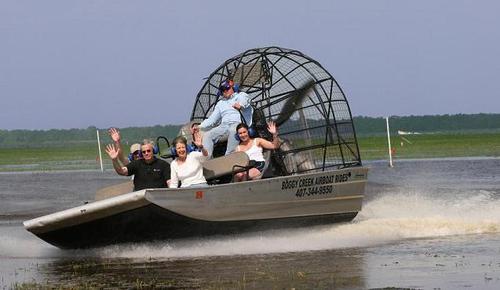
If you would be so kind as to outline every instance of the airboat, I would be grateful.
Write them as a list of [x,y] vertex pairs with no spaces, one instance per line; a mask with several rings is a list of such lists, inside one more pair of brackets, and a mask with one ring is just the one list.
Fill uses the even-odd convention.
[[[227,141],[219,140],[214,151],[215,158],[208,160],[204,165],[204,174],[210,185],[204,188],[150,189],[103,196],[93,202],[23,222],[26,229],[47,242],[61,248],[83,248],[122,243],[224,235],[278,228],[297,227],[351,221],[361,209],[368,169],[362,166],[351,112],[344,93],[332,75],[317,62],[299,51],[277,47],[267,47],[248,50],[227,60],[211,73],[197,95],[189,123],[180,129],[180,133],[190,138],[189,125],[195,122],[200,122],[209,116],[220,97],[218,93],[220,83],[229,78],[251,97],[253,112],[253,126],[260,137],[269,138],[266,128],[266,120],[275,120],[279,127],[281,145],[279,149],[266,152],[266,167],[261,178],[257,180],[235,183],[231,181],[235,173],[248,168],[250,162],[244,152],[222,156]],[[169,155],[165,154],[161,157],[168,159]]]

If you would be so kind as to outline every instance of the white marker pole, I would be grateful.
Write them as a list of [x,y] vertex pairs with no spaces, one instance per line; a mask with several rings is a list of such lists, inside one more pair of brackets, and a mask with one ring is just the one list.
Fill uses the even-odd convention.
[[389,119],[390,118],[386,117],[386,122],[387,138],[388,144],[389,162],[389,166],[392,167],[393,167],[392,156],[392,152],[390,139],[389,124]]
[[97,137],[98,149],[100,163],[101,171],[102,172],[104,171],[103,166],[102,156],[100,142],[99,130],[96,130]]

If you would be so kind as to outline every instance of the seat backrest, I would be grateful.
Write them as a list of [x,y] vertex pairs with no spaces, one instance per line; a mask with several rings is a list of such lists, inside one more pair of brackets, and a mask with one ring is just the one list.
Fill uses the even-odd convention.
[[244,152],[235,152],[228,155],[220,157],[207,160],[203,164],[203,171],[206,181],[226,175],[232,174],[233,168],[236,165],[241,167],[245,167],[249,165],[249,160],[248,155]]
[[[265,150],[263,153],[263,154],[265,161],[265,165],[260,175],[256,176],[254,179],[254,180],[263,178],[263,176],[265,176],[267,170],[271,162],[271,151],[269,150]],[[267,178],[267,175],[266,176]]]
[[132,192],[134,188],[133,181],[129,180],[128,181],[118,184],[106,187],[101,189],[96,192],[95,199],[96,201],[108,198],[127,193]]

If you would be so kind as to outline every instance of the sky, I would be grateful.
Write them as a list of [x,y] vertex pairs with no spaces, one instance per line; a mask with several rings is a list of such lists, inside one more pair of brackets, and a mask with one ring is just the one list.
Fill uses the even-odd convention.
[[251,48],[276,46],[298,50],[317,61],[333,75],[345,93],[354,116],[397,116],[472,113],[500,113],[500,94],[497,87],[500,83],[500,1],[429,0],[411,1],[401,0],[339,1],[335,0],[237,1],[150,0],[146,1],[110,0],[0,0],[0,130],[22,129],[39,130],[96,127],[100,128],[183,124],[189,120],[196,96],[208,75],[226,60]]

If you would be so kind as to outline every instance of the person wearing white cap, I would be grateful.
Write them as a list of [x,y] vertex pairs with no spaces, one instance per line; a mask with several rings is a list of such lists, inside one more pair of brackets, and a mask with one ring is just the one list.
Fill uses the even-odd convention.
[[[137,143],[131,144],[130,151],[127,161],[137,160],[142,158],[141,148],[141,144]],[[126,165],[125,163],[124,165]]]
[[131,145],[130,150],[130,154],[129,152],[128,158],[125,158],[121,147],[121,138],[120,133],[118,129],[113,127],[108,130],[108,132],[110,136],[114,143],[116,149],[119,153],[118,158],[120,162],[124,165],[128,165],[130,161],[135,160],[141,159],[142,157],[141,150],[141,146],[139,143],[135,143]]

